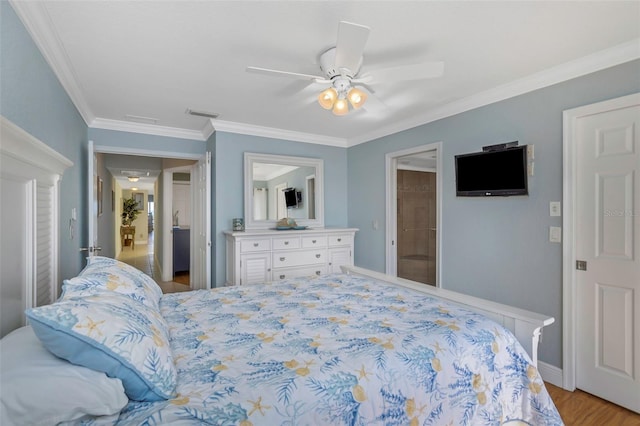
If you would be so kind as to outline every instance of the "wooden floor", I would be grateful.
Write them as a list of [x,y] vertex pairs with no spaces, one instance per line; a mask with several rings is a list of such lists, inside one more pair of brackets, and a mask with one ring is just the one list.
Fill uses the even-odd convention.
[[616,426],[640,426],[640,415],[580,390],[570,392],[545,382],[545,385],[557,408],[566,426],[603,426],[607,425]]

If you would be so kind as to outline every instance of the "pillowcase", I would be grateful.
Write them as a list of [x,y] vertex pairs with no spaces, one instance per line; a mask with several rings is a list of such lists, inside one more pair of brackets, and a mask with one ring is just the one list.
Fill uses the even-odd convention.
[[162,296],[162,291],[153,279],[139,270],[121,261],[105,257],[96,256],[87,258],[88,264],[77,277],[69,279],[63,281],[63,292],[60,300],[83,297],[95,294],[99,292],[113,292],[125,295],[154,309],[159,310],[159,301]]
[[63,300],[50,305],[29,309],[26,313],[36,334],[45,347],[54,354],[73,363],[106,373],[109,377],[120,378],[129,399],[139,401],[155,401],[168,399],[175,396],[176,372],[169,343],[168,327],[159,312],[120,294],[102,292],[83,298]]
[[117,414],[128,402],[121,380],[107,377],[104,373],[73,364],[56,357],[43,347],[29,325],[18,329],[5,336],[0,342],[0,412],[0,425],[29,425],[56,424],[60,422],[77,420],[85,416],[100,416]]

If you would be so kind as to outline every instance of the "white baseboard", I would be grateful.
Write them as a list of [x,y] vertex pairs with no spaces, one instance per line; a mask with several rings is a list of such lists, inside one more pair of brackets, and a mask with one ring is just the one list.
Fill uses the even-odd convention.
[[544,381],[556,386],[562,387],[563,380],[563,376],[562,369],[541,361],[538,361],[538,370]]

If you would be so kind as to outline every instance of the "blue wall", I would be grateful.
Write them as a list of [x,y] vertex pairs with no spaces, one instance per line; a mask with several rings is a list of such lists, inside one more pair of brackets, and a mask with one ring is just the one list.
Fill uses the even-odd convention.
[[325,226],[343,227],[347,225],[347,150],[343,148],[258,137],[221,132],[216,132],[214,158],[215,177],[213,181],[216,204],[214,216],[215,227],[211,227],[215,246],[216,271],[215,280],[216,286],[222,286],[225,281],[225,239],[223,231],[231,229],[233,217],[244,217],[244,152],[262,153],[319,158],[324,160],[325,216]]
[[[84,265],[83,256],[79,251],[79,247],[86,246],[86,191],[86,152],[87,126],[72,102],[11,7],[6,1],[0,1],[0,114],[5,117],[73,162],[73,166],[65,171],[60,184],[60,214],[59,218],[60,256],[60,279],[74,277]],[[75,238],[71,239],[68,231],[72,208],[78,209],[78,220],[75,226]]]
[[[356,265],[380,271],[385,270],[385,154],[391,152],[435,142],[443,141],[443,204],[441,229],[442,241],[442,287],[554,316],[557,323],[547,328],[540,349],[540,360],[561,367],[562,307],[562,245],[548,242],[548,226],[562,226],[562,218],[549,216],[549,201],[562,201],[562,110],[621,96],[640,91],[640,60],[625,64],[467,112],[350,148],[348,152],[349,226],[361,228],[356,237],[355,260]],[[535,146],[535,176],[530,178],[530,195],[526,197],[468,198],[455,196],[454,155],[481,150],[482,146],[515,140]],[[383,226],[374,231],[370,223],[375,219]]]

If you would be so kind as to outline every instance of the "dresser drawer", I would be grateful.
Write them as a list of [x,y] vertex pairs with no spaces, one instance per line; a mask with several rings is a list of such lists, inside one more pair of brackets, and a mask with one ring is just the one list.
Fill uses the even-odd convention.
[[244,240],[240,241],[240,251],[243,253],[256,252],[263,251],[267,251],[271,250],[271,241],[268,237],[263,239],[252,239]]
[[303,248],[326,247],[327,245],[327,237],[325,236],[303,236],[305,237],[301,237],[302,247]]
[[348,234],[334,234],[336,235],[332,235],[328,236],[328,244],[330,247],[335,246],[339,246],[350,245],[353,243],[352,238],[352,236]]
[[[294,267],[298,266],[320,264],[324,265],[326,258],[326,250],[321,249],[319,250],[304,250],[288,252],[273,253],[273,258],[272,266],[273,268]],[[278,275],[274,271],[274,275]]]
[[325,275],[327,270],[325,265],[319,265],[315,266],[310,266],[298,268],[288,268],[279,270],[274,272],[272,279],[275,281],[304,276]]
[[300,237],[287,237],[285,238],[273,238],[272,242],[273,250],[295,249],[300,247]]

